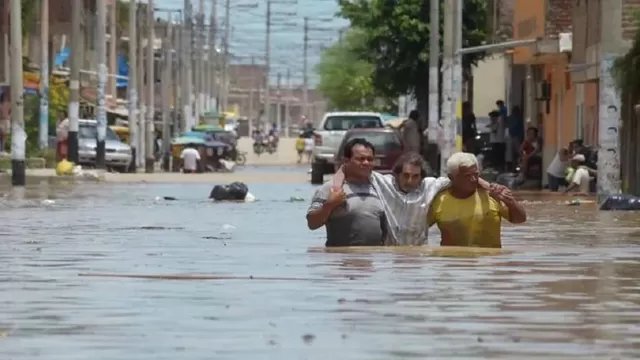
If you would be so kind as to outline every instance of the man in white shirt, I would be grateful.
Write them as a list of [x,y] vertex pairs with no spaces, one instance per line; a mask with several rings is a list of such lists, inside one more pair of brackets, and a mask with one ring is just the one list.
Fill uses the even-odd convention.
[[191,146],[187,146],[181,153],[180,158],[182,159],[182,163],[183,173],[196,173],[199,167],[199,163],[201,159],[200,153],[196,149]]
[[500,171],[504,171],[506,150],[505,135],[505,120],[502,116],[499,111],[495,110],[489,113],[491,124],[490,140],[492,151],[491,162],[495,170]]
[[575,168],[571,182],[565,191],[565,193],[577,190],[576,195],[588,195],[590,191],[590,184],[591,178],[588,170],[585,166],[586,158],[581,154],[576,154],[572,159],[571,164],[573,168]]

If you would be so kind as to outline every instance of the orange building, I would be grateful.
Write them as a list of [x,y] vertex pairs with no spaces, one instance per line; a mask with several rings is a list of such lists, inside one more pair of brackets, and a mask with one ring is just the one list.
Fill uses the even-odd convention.
[[525,66],[526,70],[524,93],[522,104],[526,127],[534,126],[539,128],[544,141],[543,156],[543,183],[546,183],[546,168],[552,160],[560,146],[565,146],[576,137],[576,112],[575,91],[568,69],[570,62],[572,42],[571,33],[573,0],[550,0],[546,1],[514,0],[513,29],[514,40],[538,39],[534,44],[513,49],[513,66]]

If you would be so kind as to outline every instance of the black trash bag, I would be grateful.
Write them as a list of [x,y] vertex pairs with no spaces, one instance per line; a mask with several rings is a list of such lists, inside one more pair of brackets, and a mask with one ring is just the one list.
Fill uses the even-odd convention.
[[248,188],[245,183],[239,182],[234,182],[230,184],[229,183],[228,189],[229,193],[232,198],[232,200],[244,200],[248,192]]
[[517,180],[518,174],[514,173],[502,173],[497,176],[497,177],[495,181],[497,184],[505,186],[509,188],[510,189],[516,189],[518,186]]
[[640,197],[624,194],[617,195],[612,195],[607,198],[600,206],[600,210],[625,211],[636,211],[640,210]]
[[239,201],[244,200],[248,192],[248,187],[244,183],[238,182],[234,182],[228,185],[215,185],[210,194],[209,198],[218,201]]

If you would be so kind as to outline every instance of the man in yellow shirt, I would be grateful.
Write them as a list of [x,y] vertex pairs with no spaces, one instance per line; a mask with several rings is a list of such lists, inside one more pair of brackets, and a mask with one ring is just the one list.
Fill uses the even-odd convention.
[[509,189],[505,189],[496,196],[499,200],[490,196],[488,191],[478,188],[479,172],[478,162],[474,154],[460,152],[452,155],[448,160],[446,164],[448,175],[451,181],[451,187],[437,195],[431,205],[427,219],[428,227],[436,223],[441,233],[441,246],[465,246],[501,248],[501,219],[503,218],[514,224],[524,223],[526,219],[526,214],[523,208],[515,199]]

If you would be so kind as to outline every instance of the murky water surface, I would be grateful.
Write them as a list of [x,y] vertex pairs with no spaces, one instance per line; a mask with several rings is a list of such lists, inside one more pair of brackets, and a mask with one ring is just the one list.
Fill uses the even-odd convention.
[[[558,198],[530,199],[528,225],[504,227],[503,246],[517,250],[514,254],[476,258],[459,258],[393,254],[334,254],[308,251],[309,247],[323,246],[324,231],[308,232],[303,219],[307,202],[290,201],[291,196],[309,199],[314,188],[308,185],[251,184],[251,190],[261,201],[251,204],[215,204],[205,201],[211,185],[106,185],[27,189],[25,194],[6,192],[0,203],[2,222],[0,248],[0,359],[106,359],[334,359],[487,358],[619,359],[640,357],[640,233],[637,228],[640,214],[596,214],[592,205],[573,207],[558,204]],[[173,280],[83,277],[78,273],[157,274],[213,274],[245,278],[210,280]],[[156,196],[176,196],[177,201],[157,201]],[[431,243],[439,241],[435,231]]]

